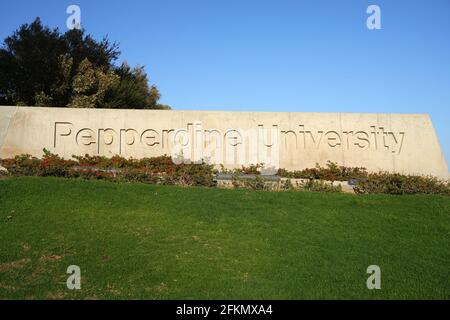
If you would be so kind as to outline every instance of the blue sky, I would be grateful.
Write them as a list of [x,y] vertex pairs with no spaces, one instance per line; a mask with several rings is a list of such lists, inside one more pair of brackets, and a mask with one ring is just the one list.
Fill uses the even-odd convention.
[[[450,154],[450,0],[382,0],[347,0],[343,1],[323,0],[219,0],[67,1],[57,0],[35,1],[2,1],[0,5],[0,36],[2,40],[24,22],[31,22],[38,15],[46,25],[66,30],[67,6],[73,4],[81,6],[82,26],[98,39],[107,34],[110,39],[119,42],[122,53],[120,59],[134,65],[144,65],[152,83],[156,84],[162,93],[161,102],[169,104],[176,109],[206,109],[213,110],[408,113],[430,113],[449,163]],[[381,7],[382,30],[368,30],[366,26],[367,8],[371,3]]]

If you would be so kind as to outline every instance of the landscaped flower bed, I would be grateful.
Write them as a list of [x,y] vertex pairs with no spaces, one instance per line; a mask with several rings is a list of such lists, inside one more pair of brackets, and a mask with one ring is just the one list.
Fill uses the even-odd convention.
[[[261,164],[230,170],[222,169],[221,175],[218,176],[219,171],[212,165],[204,163],[190,164],[175,164],[170,157],[166,156],[138,159],[128,159],[117,156],[110,158],[99,156],[73,156],[73,160],[64,159],[44,149],[44,155],[41,159],[27,155],[22,155],[7,159],[0,159],[0,164],[8,170],[7,175],[14,176],[50,176],[70,178],[99,179],[120,182],[138,182],[154,184],[159,184],[214,187],[227,186],[235,188],[245,188],[274,191],[289,190],[298,190],[336,192],[342,191],[343,186],[348,187],[347,181],[355,181],[354,192],[359,193],[379,193],[400,195],[405,194],[425,194],[450,195],[450,183],[431,176],[415,176],[384,172],[370,173],[364,168],[343,167],[329,161],[325,167],[318,166],[297,171],[278,170],[278,174],[274,177],[266,177],[260,174]],[[230,177],[230,183],[217,183],[225,175]]]

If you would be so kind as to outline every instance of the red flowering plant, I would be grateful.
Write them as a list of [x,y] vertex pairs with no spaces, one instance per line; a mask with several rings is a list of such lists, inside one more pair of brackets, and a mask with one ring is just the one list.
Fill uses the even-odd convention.
[[45,149],[44,150],[44,156],[43,156],[39,166],[39,176],[46,176],[67,177],[69,174],[69,169],[76,165],[76,162],[72,160],[66,160],[56,155]]
[[18,175],[18,176],[22,175],[29,176],[37,175],[39,171],[40,159],[39,159],[28,154],[22,154],[24,155],[15,156],[14,158],[4,159],[1,160],[1,165],[6,168],[11,175]]

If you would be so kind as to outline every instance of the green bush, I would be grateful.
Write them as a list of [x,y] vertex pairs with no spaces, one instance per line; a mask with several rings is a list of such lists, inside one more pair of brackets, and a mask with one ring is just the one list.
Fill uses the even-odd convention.
[[355,188],[355,192],[361,194],[390,194],[394,195],[417,194],[450,195],[450,182],[442,181],[435,177],[429,176],[404,175],[396,173],[382,172],[377,173],[372,173],[367,176],[367,178],[360,181]]
[[340,166],[333,162],[328,161],[325,167],[321,167],[318,163],[315,168],[309,168],[297,171],[288,171],[284,169],[278,169],[278,175],[282,177],[300,179],[313,179],[317,180],[338,181],[347,181],[350,179],[361,179],[367,177],[368,173],[365,168],[355,167],[350,167]]
[[[205,163],[195,164],[181,164],[177,165],[167,156],[138,159],[128,159],[118,156],[108,158],[101,156],[73,156],[74,160],[66,160],[44,149],[44,156],[40,159],[27,154],[8,159],[0,159],[0,164],[9,171],[2,176],[48,176],[89,179],[99,179],[111,181],[136,182],[159,184],[216,187],[215,177],[216,171],[213,166]],[[330,192],[342,192],[341,186],[334,186],[327,181],[344,181],[355,178],[359,181],[354,191],[359,194],[391,194],[395,195],[412,194],[429,194],[450,196],[450,183],[431,176],[418,176],[384,172],[374,173],[369,173],[363,168],[352,168],[340,166],[329,161],[325,167],[319,167],[297,171],[288,171],[280,168],[278,172],[279,176],[289,178],[285,181],[278,181],[268,180],[259,174],[260,164],[233,170],[224,170],[233,174],[232,184],[236,188],[246,188],[258,190],[270,190],[275,191],[295,189],[300,190]],[[292,178],[309,180],[294,187],[291,183]],[[248,179],[239,178],[243,174],[252,174],[254,178]]]
[[68,177],[68,169],[74,166],[75,162],[70,160],[65,160],[55,155],[44,149],[44,155],[41,160],[28,154],[17,156],[11,159],[5,159],[1,160],[1,164],[6,168],[11,175],[20,176],[47,176]]
[[128,159],[118,156],[108,158],[101,156],[73,156],[74,160],[66,160],[44,149],[44,156],[40,159],[27,155],[17,156],[13,158],[0,160],[0,162],[8,171],[11,176],[51,176],[72,178],[95,179],[100,179],[112,181],[139,182],[157,184],[173,184],[182,185],[205,186],[211,187],[215,185],[214,177],[215,171],[212,165],[204,164],[183,164],[177,165],[173,163],[170,157],[166,156],[138,159]]
[[52,153],[45,149],[44,150],[44,155],[39,165],[39,170],[38,174],[42,176],[50,176],[63,177],[67,177],[69,169],[75,165],[75,162],[71,160],[65,160],[56,155],[52,154]]
[[27,176],[31,176],[36,175],[39,171],[40,160],[27,154],[22,155],[13,157],[15,158],[6,159],[2,159],[1,162],[2,166],[6,168],[10,175],[16,176],[20,176],[22,175]]
[[220,165],[221,169],[220,171],[223,173],[232,174],[248,174],[259,175],[261,174],[261,170],[264,166],[262,163],[260,164],[254,164],[247,166],[241,166],[240,168],[230,169],[226,169],[222,164]]
[[239,178],[237,175],[233,177],[232,183],[234,188],[243,188],[256,190],[275,191],[283,191],[292,190],[303,191],[326,192],[342,192],[342,186],[335,186],[323,180],[309,180],[305,182],[296,184],[295,186],[292,184],[290,179],[283,180],[277,181],[265,179],[264,177],[256,175],[253,179],[249,179]]
[[342,192],[342,188],[340,185],[336,186],[333,185],[323,180],[310,180],[300,185],[301,189],[306,191],[323,192]]
[[278,181],[270,181],[256,174],[253,178],[244,179],[239,177],[237,172],[233,175],[232,182],[234,188],[243,188],[247,189],[258,190],[275,191],[279,189]]

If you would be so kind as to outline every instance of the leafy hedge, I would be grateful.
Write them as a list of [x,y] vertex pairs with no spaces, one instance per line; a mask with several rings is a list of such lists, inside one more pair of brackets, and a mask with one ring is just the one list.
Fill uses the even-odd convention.
[[264,166],[263,164],[259,164],[253,165],[254,164],[247,166],[241,166],[240,168],[230,169],[225,168],[223,165],[220,165],[221,169],[220,171],[223,173],[234,174],[246,174],[259,175],[261,174],[261,170]]
[[336,186],[327,181],[321,180],[307,180],[300,182],[292,183],[291,179],[272,180],[260,175],[256,175],[254,179],[243,179],[238,176],[240,175],[234,175],[232,180],[232,184],[234,188],[243,188],[256,190],[277,191],[285,191],[289,190],[302,191],[329,192],[342,192],[342,187],[339,185]]
[[257,190],[274,191],[285,191],[294,189],[292,184],[287,180],[283,182],[275,180],[268,180],[263,176],[259,175],[255,175],[253,179],[245,179],[241,178],[236,172],[232,179],[232,186],[237,189],[242,189],[240,188]]
[[173,163],[170,157],[166,156],[138,159],[127,159],[117,156],[110,158],[95,156],[73,156],[74,160],[66,160],[44,149],[44,156],[40,159],[27,155],[21,155],[13,158],[0,160],[1,164],[7,169],[9,174],[15,176],[50,176],[72,178],[97,179],[101,179],[113,181],[136,182],[159,184],[170,184],[200,186],[215,186],[215,171],[212,165],[204,164],[183,164],[177,165]]
[[[0,164],[8,170],[8,175],[19,176],[51,176],[71,178],[100,179],[112,181],[139,182],[155,184],[162,184],[215,187],[217,185],[215,180],[217,171],[214,166],[205,163],[195,164],[174,164],[170,157],[166,156],[138,159],[128,159],[117,156],[110,158],[99,156],[73,156],[74,160],[66,160],[44,149],[44,156],[40,159],[27,155],[22,155],[7,159],[0,159]],[[324,181],[347,181],[355,178],[358,182],[354,189],[357,194],[391,194],[395,195],[412,194],[429,194],[450,196],[450,181],[443,181],[431,176],[425,176],[405,175],[387,172],[369,173],[364,168],[339,166],[335,163],[329,161],[325,167],[317,166],[313,168],[296,171],[278,170],[278,176],[288,179],[281,184],[266,180],[260,173],[261,165],[255,165],[227,171],[222,167],[224,172],[232,172],[234,177],[240,174],[253,174],[256,178],[252,180],[240,180],[233,177],[233,186],[237,188],[246,188],[264,190],[301,190],[335,192],[341,191],[341,187],[333,185]],[[306,179],[308,181],[294,187],[289,179]]]
[[404,175],[395,173],[383,172],[373,173],[368,174],[367,178],[360,181],[355,188],[355,193],[366,194],[390,194],[394,195],[415,194],[424,194],[443,195],[450,196],[450,182],[440,180],[436,177],[428,176]]
[[[318,164],[313,168],[308,168],[301,170],[293,171],[289,171],[285,169],[278,169],[277,175],[284,178],[299,179],[309,179],[333,181],[347,181],[350,179],[357,179],[366,178],[368,175],[367,169],[360,167],[350,167],[340,166],[336,163],[328,161],[324,168]],[[264,165],[262,164],[255,164],[257,165],[241,166],[240,168],[230,169],[226,169],[222,164],[220,172],[232,174],[252,174],[259,175]]]
[[366,169],[361,167],[350,167],[340,166],[333,162],[328,161],[325,167],[321,167],[318,163],[315,168],[309,168],[297,171],[288,171],[284,169],[278,169],[278,175],[282,177],[300,179],[311,179],[333,181],[347,181],[351,179],[362,179],[367,177],[368,173]]

